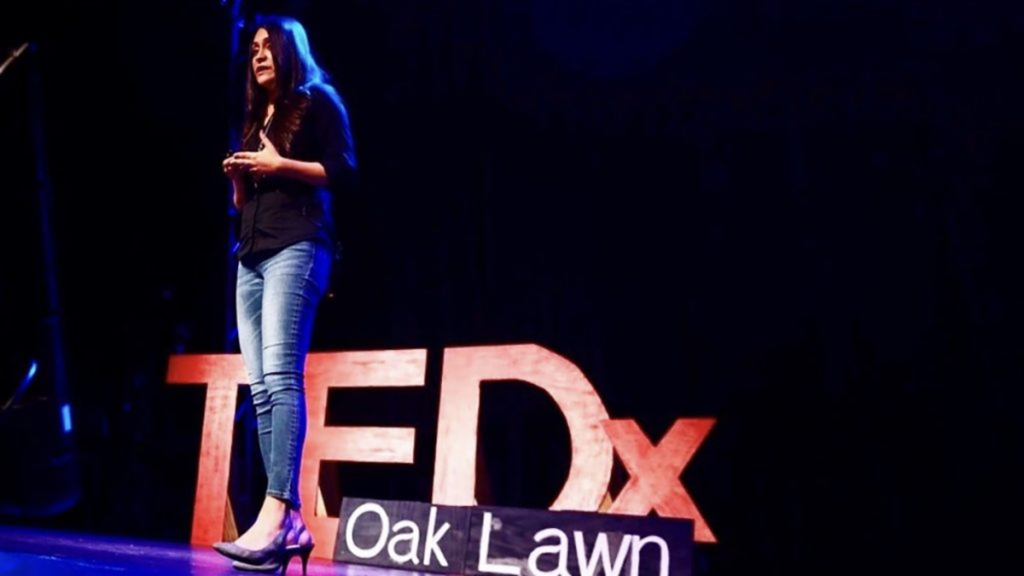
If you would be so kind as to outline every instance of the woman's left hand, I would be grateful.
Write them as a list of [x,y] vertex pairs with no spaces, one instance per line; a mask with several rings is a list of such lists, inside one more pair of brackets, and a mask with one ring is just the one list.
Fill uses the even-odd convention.
[[257,152],[237,152],[232,157],[233,163],[244,168],[251,175],[258,178],[275,174],[280,166],[282,158],[274,146],[262,131],[260,136],[264,148]]

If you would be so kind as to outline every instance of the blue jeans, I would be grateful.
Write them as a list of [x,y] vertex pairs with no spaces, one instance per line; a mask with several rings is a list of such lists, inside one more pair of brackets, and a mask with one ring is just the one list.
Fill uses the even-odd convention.
[[256,262],[240,262],[237,275],[236,302],[240,349],[250,381],[251,394],[256,414],[259,443],[268,482],[267,495],[280,499],[296,509],[301,508],[298,485],[307,418],[304,383],[305,363],[310,344],[315,312],[327,286],[333,253],[327,248],[310,240],[292,245]]

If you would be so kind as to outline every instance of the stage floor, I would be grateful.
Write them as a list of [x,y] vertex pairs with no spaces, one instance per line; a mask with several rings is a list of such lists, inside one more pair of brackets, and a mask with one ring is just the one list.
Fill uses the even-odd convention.
[[[185,544],[145,541],[123,538],[0,526],[0,576],[93,576],[119,574],[154,576],[173,576],[182,575],[205,576],[259,574],[234,570],[229,560],[207,547],[196,547]],[[310,559],[308,576],[428,576],[424,573],[383,569],[335,563],[319,559]],[[286,574],[296,576],[302,573],[301,560],[294,558]]]

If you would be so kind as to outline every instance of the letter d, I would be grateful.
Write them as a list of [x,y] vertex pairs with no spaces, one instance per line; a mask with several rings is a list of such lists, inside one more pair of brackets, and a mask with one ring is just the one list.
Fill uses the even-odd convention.
[[586,377],[572,362],[540,346],[526,345],[450,348],[445,351],[441,390],[433,495],[433,503],[448,505],[474,505],[480,386],[484,380],[520,380],[541,388],[551,396],[566,419],[571,440],[571,462],[567,480],[551,509],[596,511],[608,490],[613,461],[613,447],[601,423],[609,418],[603,403]]

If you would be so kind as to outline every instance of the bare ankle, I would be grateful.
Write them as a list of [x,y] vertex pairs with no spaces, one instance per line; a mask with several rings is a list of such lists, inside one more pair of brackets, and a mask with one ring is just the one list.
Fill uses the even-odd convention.
[[266,496],[264,504],[264,508],[275,513],[283,516],[287,516],[290,506],[287,502],[277,497],[271,496]]
[[264,510],[276,512],[282,514],[287,513],[289,507],[287,502],[274,496],[267,495],[264,500],[263,507]]

